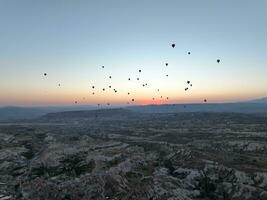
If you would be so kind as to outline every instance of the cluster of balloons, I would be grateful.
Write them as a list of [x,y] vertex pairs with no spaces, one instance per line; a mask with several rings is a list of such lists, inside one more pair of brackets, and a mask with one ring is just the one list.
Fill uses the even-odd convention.
[[[191,82],[192,81],[187,81],[187,85],[184,90],[187,91],[193,86]],[[174,48],[176,47],[175,43],[171,44],[171,47]],[[149,83],[145,83],[141,85],[144,87],[149,85],[147,84]],[[118,90],[114,88],[113,87],[113,90],[116,94],[118,91]],[[219,59],[217,59],[217,63],[220,63],[221,60]],[[165,65],[166,67],[170,64],[166,62]],[[190,51],[186,53],[189,55],[192,53]],[[140,69],[137,71],[140,73],[143,71]],[[135,79],[138,81],[141,79],[138,77]],[[93,86],[91,86],[94,91],[95,87],[94,84]],[[136,100],[133,98],[130,100],[133,102]],[[112,87],[111,85],[107,86],[111,89]],[[103,92],[107,89],[103,88],[102,89]],[[126,104],[130,104],[129,100],[128,102],[127,100]],[[97,105],[98,107],[102,104],[98,103]],[[47,73],[44,73],[45,78],[47,75]],[[107,77],[110,79],[112,79],[112,76]],[[129,76],[128,81],[131,81],[131,79]],[[93,95],[95,95],[95,93],[93,90],[92,94]],[[205,104],[207,101],[207,99],[204,99]],[[101,66],[103,70],[105,67],[105,66]],[[110,106],[110,104],[108,101],[107,105]],[[73,103],[77,104],[78,102],[76,101]],[[170,75],[166,74],[166,78],[167,77]],[[58,84],[59,88],[61,85],[62,84]],[[127,95],[130,95],[130,92],[128,92]],[[161,100],[163,97],[164,96],[160,96]],[[169,98],[170,97],[166,97],[167,101]],[[155,100],[154,96],[152,99],[153,100]],[[158,92],[161,90],[157,89]]]

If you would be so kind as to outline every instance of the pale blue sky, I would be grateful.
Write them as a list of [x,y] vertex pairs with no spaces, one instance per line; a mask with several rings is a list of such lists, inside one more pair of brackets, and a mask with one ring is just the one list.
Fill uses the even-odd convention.
[[[84,104],[93,104],[100,102],[124,103],[135,97],[137,103],[149,102],[152,97],[159,98],[159,96],[170,97],[170,102],[198,102],[207,97],[212,102],[220,102],[250,99],[267,96],[267,0],[230,0],[226,1],[212,0],[168,0],[152,0],[118,1],[114,0],[78,1],[58,1],[0,0],[0,105],[60,105],[71,104],[75,99]],[[110,91],[105,93],[98,91],[95,96],[91,96],[91,85],[101,88],[106,87],[111,84],[120,92],[116,95]],[[138,71],[139,67],[143,71],[140,77],[142,81],[127,82],[128,77],[135,78],[139,76]],[[192,80],[193,88],[187,93],[183,92],[187,80]],[[145,81],[150,85],[147,89],[139,86]],[[160,95],[154,91],[158,88],[162,89]],[[129,97],[125,94],[129,91],[135,96]],[[171,48],[171,43],[176,43],[176,48]],[[216,63],[217,58],[221,58],[221,64]],[[47,78],[42,77],[44,72],[48,73]],[[108,80],[109,75],[113,76],[112,81]],[[165,61],[169,63],[168,67],[164,66]],[[106,66],[105,70],[101,69],[102,64]],[[61,88],[57,87],[58,82],[62,84]],[[191,55],[187,55],[187,51],[191,51]],[[169,73],[168,79],[164,76]]]

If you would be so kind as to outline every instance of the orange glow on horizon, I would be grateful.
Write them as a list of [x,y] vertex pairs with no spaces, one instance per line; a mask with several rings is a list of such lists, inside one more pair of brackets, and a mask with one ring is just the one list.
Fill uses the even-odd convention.
[[146,100],[141,100],[140,103],[142,105],[148,105],[155,104],[157,105],[162,104],[166,104],[171,102],[169,102],[164,100],[156,99],[155,100],[151,99],[152,100],[148,99],[144,99]]
[[[95,95],[92,95],[92,90],[88,89],[88,90],[81,89],[75,90],[68,89],[61,87],[63,88],[51,89],[52,90],[46,89],[30,91],[31,90],[14,90],[4,91],[5,95],[1,96],[0,103],[1,106],[13,105],[24,106],[56,106],[75,105],[76,100],[78,105],[96,105],[99,103],[103,105],[109,103],[113,105],[128,105],[127,102],[131,105],[166,104],[170,104],[203,103],[203,99],[207,99],[209,103],[238,102],[265,97],[260,91],[255,91],[252,94],[245,91],[236,92],[231,90],[210,91],[204,90],[206,92],[195,90],[186,93],[182,89],[178,90],[164,91],[162,93],[152,92],[148,93],[140,91],[127,95],[126,89],[122,90],[115,94],[112,90],[104,92],[100,91],[95,91]],[[166,95],[168,92],[168,100]]]

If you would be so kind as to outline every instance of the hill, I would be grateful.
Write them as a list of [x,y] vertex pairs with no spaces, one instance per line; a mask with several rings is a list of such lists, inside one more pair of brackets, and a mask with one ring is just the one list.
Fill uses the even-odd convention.
[[141,113],[137,113],[130,110],[128,110],[121,108],[114,108],[112,109],[106,109],[90,110],[84,111],[86,110],[60,112],[50,113],[49,113],[45,115],[40,118],[42,120],[55,122],[56,121],[71,121],[90,120],[98,118],[105,119],[116,119],[114,120],[126,119],[132,117],[137,117]]
[[249,102],[250,103],[260,103],[267,104],[267,97],[263,97],[265,98],[256,99]]
[[0,121],[20,120],[28,119],[32,119],[37,118],[49,113],[54,112],[70,111],[77,110],[92,110],[97,108],[93,106],[71,106],[45,107],[20,107],[10,106],[8,107],[0,107]]
[[166,113],[187,112],[223,112],[244,113],[267,113],[267,104],[251,103],[219,103],[221,104],[215,103],[217,104],[177,104],[159,105],[155,105],[135,106],[127,107],[127,109],[138,112],[153,113]]

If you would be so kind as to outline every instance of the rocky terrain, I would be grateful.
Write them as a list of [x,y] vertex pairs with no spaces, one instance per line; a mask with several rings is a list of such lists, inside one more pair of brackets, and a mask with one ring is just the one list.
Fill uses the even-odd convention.
[[136,200],[188,200],[192,199],[205,200],[255,200],[267,200],[267,115],[258,114],[218,113],[138,113],[122,109],[105,110],[52,113],[31,121],[0,123],[0,200],[18,199],[57,200],[85,200],[93,199],[100,200],[104,199],[123,200],[129,199]]

